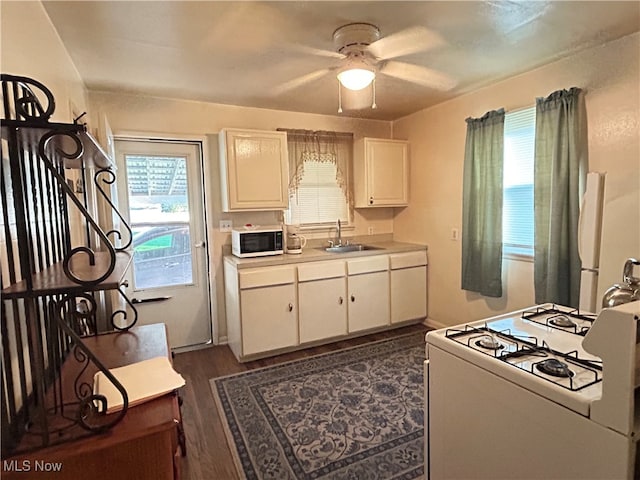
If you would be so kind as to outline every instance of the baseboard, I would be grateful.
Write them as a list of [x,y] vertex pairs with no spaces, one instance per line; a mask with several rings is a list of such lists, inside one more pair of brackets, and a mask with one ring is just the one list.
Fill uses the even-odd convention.
[[438,329],[445,328],[448,326],[446,325],[429,318],[426,318],[423,322],[423,324],[429,328]]
[[228,344],[228,336],[222,336],[218,337],[217,345],[224,345]]

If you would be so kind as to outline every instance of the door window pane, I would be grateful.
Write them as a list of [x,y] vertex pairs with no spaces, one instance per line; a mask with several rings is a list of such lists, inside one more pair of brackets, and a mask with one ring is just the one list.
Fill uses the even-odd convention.
[[186,173],[186,159],[181,157],[165,157],[128,155],[125,157],[129,192],[129,209],[131,226],[133,231],[133,256],[134,289],[138,290],[193,283],[193,271],[188,196]]

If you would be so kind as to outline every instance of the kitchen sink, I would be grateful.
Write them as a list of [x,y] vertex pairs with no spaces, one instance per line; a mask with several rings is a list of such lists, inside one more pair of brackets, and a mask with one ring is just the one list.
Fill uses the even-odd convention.
[[346,253],[351,252],[373,250],[378,250],[382,248],[368,245],[360,244],[350,244],[348,245],[343,245],[339,246],[327,247],[324,250],[330,253]]

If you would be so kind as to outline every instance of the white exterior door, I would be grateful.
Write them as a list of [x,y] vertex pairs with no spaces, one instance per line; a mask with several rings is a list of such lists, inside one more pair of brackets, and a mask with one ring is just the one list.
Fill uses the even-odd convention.
[[130,249],[133,254],[133,261],[128,273],[126,293],[138,310],[138,325],[162,322],[167,325],[170,346],[176,349],[210,342],[212,338],[204,215],[202,161],[200,144],[192,142],[168,142],[133,140],[116,140],[115,145],[118,174],[118,189],[119,205],[133,232],[133,239]]

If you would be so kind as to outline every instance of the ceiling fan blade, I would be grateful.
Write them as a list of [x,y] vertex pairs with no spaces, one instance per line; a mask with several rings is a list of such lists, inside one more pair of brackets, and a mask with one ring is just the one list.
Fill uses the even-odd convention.
[[457,82],[446,74],[424,67],[408,63],[393,61],[386,61],[380,71],[382,73],[397,78],[439,90],[445,91],[450,90],[456,86]]
[[433,48],[446,43],[440,35],[422,26],[415,26],[400,31],[384,37],[370,44],[367,48],[375,57],[381,60],[403,56]]
[[324,69],[318,70],[299,77],[295,78],[284,83],[279,85],[273,89],[273,94],[278,95],[297,88],[307,83],[311,82],[320,78],[328,73],[333,69],[329,68],[326,68]]
[[323,49],[316,48],[304,45],[294,44],[296,45],[290,45],[286,48],[305,54],[307,54],[331,58],[341,59],[345,58],[345,55],[336,51],[327,50]]

